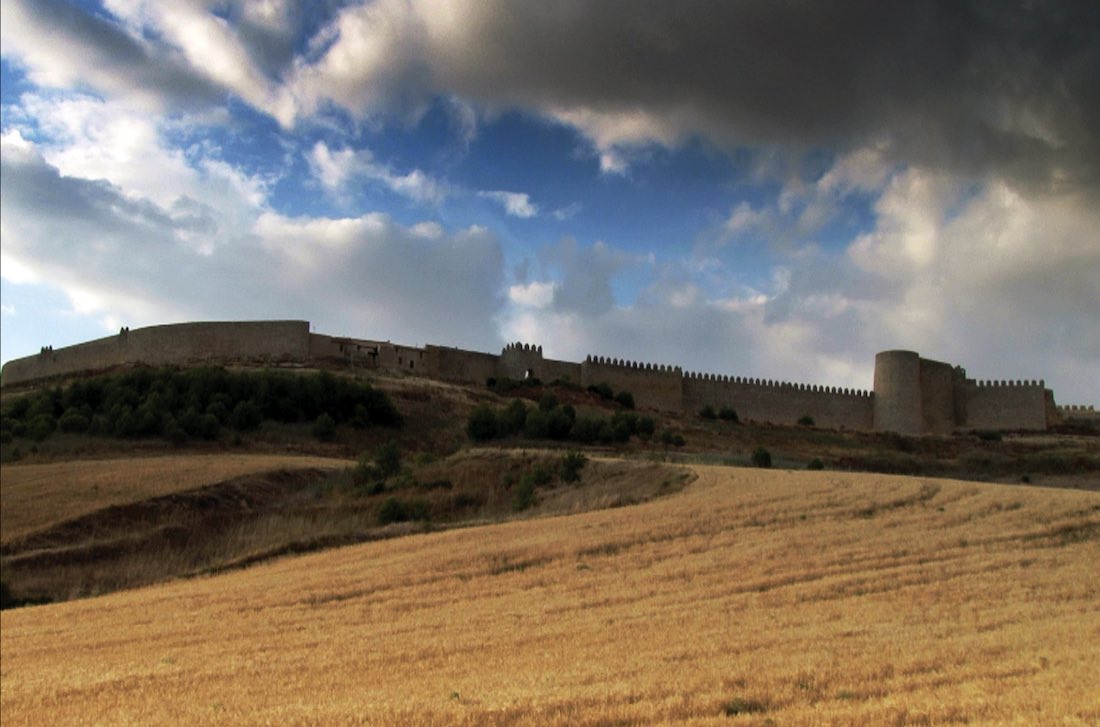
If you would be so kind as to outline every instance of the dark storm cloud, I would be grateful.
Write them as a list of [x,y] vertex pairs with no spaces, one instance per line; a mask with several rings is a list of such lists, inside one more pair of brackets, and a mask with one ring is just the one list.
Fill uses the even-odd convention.
[[[900,159],[974,174],[997,170],[1018,180],[1043,184],[1096,184],[1100,155],[1100,83],[1100,4],[1087,2],[848,2],[567,2],[545,3],[473,0],[442,10],[434,3],[381,2],[347,10],[339,26],[343,34],[329,52],[342,66],[317,65],[314,92],[325,98],[326,81],[340,76],[327,97],[370,114],[372,102],[422,104],[425,96],[454,93],[492,106],[518,106],[560,113],[598,141],[640,141],[639,124],[664,143],[699,133],[726,145],[766,143],[797,149],[822,148],[841,151],[886,139]],[[621,128],[623,115],[630,115],[635,130]],[[361,60],[357,77],[347,63]],[[401,93],[387,86],[401,82]]]
[[114,22],[63,0],[37,0],[30,2],[11,0],[4,8],[4,55],[11,53],[27,62],[33,71],[47,68],[47,75],[60,75],[103,91],[154,98],[161,104],[181,109],[224,101],[224,90],[196,72],[178,55],[151,42],[139,42]]

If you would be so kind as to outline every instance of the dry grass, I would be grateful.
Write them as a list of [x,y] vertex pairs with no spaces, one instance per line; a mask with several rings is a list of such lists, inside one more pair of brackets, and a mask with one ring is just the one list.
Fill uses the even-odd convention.
[[49,464],[5,465],[0,471],[0,542],[7,542],[31,532],[114,505],[121,505],[195,488],[243,475],[288,468],[341,468],[352,464],[345,460],[317,457],[242,454],[238,455],[191,455],[64,462]]
[[409,537],[283,560],[246,571],[57,605],[0,613],[0,716],[5,724],[577,724],[581,725],[688,724],[874,725],[945,724],[1096,725],[1100,720],[1100,578],[1100,498],[1094,493],[838,473],[792,473],[698,467],[699,479],[680,495],[633,507]]

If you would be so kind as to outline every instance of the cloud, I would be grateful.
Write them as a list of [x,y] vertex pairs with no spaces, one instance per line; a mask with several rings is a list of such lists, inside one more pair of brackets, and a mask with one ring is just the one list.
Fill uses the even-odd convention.
[[538,206],[531,201],[528,194],[505,191],[479,191],[477,196],[489,199],[501,205],[508,215],[521,218],[530,218],[536,216],[539,211]]
[[484,228],[472,227],[448,233],[434,223],[404,227],[380,212],[347,218],[292,218],[255,206],[247,225],[231,226],[219,219],[212,229],[196,223],[186,205],[165,207],[144,197],[131,196],[110,182],[64,176],[21,137],[9,133],[4,139],[0,179],[3,273],[20,270],[32,280],[64,290],[77,311],[135,325],[187,319],[308,317],[324,330],[370,335],[410,342],[433,342],[491,349],[500,344],[491,323],[501,306],[503,256],[497,239]]
[[289,83],[304,114],[329,101],[366,116],[390,113],[416,119],[435,96],[457,96],[487,108],[521,108],[575,127],[591,141],[606,172],[622,171],[633,149],[649,144],[671,145],[698,135],[728,147],[762,144],[798,152],[825,147],[845,153],[878,143],[892,160],[969,174],[996,173],[1005,179],[1042,188],[1100,183],[1100,94],[1094,81],[1100,53],[1092,32],[1100,23],[1100,8],[1091,3],[1055,2],[1024,6],[972,2],[951,4],[785,3],[560,3],[550,6],[505,0],[459,0],[442,9],[429,0],[383,0],[342,9],[328,30],[332,42],[316,59],[301,63]]
[[4,57],[17,60],[27,68],[31,80],[38,85],[53,88],[72,88],[88,85],[102,92],[122,98],[146,110],[178,110],[218,104],[223,100],[223,91],[217,82],[195,68],[176,51],[140,36],[134,36],[112,19],[88,12],[62,0],[12,0],[0,6],[0,41]]
[[449,193],[448,187],[420,170],[415,169],[403,175],[394,172],[389,166],[375,162],[370,151],[365,149],[357,150],[345,148],[332,151],[324,141],[317,141],[307,157],[312,172],[325,188],[341,195],[347,195],[349,184],[357,179],[363,179],[380,185],[399,195],[420,203],[439,204]]

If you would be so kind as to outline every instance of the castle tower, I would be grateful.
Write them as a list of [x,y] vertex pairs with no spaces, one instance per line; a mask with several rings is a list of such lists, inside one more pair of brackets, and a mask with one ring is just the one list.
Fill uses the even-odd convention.
[[892,350],[878,353],[875,358],[873,425],[876,431],[892,431],[904,434],[918,434],[922,432],[921,364],[919,354],[912,351]]

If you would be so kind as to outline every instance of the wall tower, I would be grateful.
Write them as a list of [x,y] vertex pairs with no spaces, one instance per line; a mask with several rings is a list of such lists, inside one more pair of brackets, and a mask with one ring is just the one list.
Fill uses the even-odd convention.
[[922,432],[921,384],[921,364],[919,354],[912,351],[892,350],[878,353],[875,360],[874,379],[874,429],[881,431],[893,431],[904,434],[918,434]]

